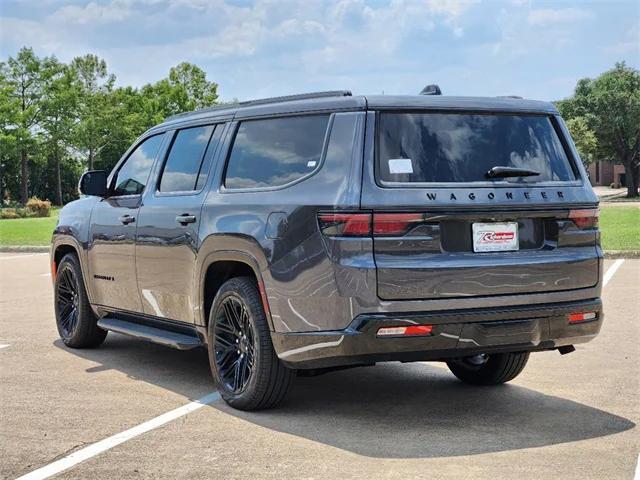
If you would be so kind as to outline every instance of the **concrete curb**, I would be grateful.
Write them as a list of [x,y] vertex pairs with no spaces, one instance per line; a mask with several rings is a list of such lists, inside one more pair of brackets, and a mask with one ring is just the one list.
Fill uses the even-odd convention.
[[30,253],[49,252],[51,246],[0,246],[0,252],[24,253]]
[[631,250],[627,251],[604,251],[604,258],[609,259],[627,259],[640,258],[640,251],[636,250]]
[[[4,252],[21,253],[30,253],[49,252],[50,246],[0,246],[0,253]],[[608,259],[633,258],[640,258],[640,250],[618,251],[604,251],[604,258]]]

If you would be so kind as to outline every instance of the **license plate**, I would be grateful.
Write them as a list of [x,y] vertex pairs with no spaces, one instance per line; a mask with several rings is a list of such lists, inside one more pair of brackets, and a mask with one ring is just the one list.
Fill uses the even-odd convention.
[[507,222],[503,223],[473,223],[472,227],[473,245],[474,252],[514,251],[519,249],[518,234],[518,224],[515,222]]

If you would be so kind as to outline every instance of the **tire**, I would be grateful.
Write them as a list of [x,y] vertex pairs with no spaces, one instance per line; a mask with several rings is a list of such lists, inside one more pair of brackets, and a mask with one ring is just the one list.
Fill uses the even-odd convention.
[[66,346],[73,348],[93,348],[102,344],[108,332],[97,326],[97,319],[90,305],[86,291],[81,268],[77,257],[73,254],[67,254],[62,259],[57,268],[54,289],[54,307],[56,319],[56,323],[60,337]]
[[479,355],[451,360],[447,362],[448,367],[457,378],[466,383],[473,385],[480,385],[485,386],[502,384],[510,381],[520,374],[526,365],[529,358],[529,352],[512,352],[510,353],[504,353]]
[[269,329],[259,293],[254,279],[247,277],[235,277],[223,284],[216,296],[210,311],[208,331],[208,349],[211,371],[222,398],[233,408],[247,411],[265,409],[274,407],[282,401],[290,387],[295,371],[284,366],[275,353],[271,340]]

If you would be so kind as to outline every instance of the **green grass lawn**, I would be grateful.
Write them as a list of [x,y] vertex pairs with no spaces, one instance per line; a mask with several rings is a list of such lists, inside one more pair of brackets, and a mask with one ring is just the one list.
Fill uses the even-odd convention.
[[25,218],[5,220],[0,220],[0,245],[24,246],[41,245],[49,245],[53,231],[57,222],[59,209],[53,207],[50,217],[40,218]]
[[640,250],[640,207],[634,206],[613,206],[606,204],[600,208],[600,217],[601,243],[604,250]]
[[[632,206],[614,206],[607,204],[601,207],[600,216],[600,227],[602,234],[602,245],[605,250],[640,250],[640,207]],[[52,209],[52,215],[48,218],[39,218],[0,220],[0,245],[49,245],[52,233],[57,221],[58,209]]]

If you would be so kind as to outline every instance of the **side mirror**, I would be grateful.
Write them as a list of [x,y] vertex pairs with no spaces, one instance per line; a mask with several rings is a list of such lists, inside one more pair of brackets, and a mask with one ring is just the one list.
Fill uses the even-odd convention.
[[107,195],[107,172],[104,170],[93,170],[85,172],[81,177],[79,184],[79,190],[81,194],[86,195],[104,197]]

